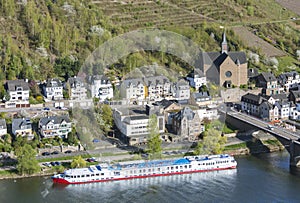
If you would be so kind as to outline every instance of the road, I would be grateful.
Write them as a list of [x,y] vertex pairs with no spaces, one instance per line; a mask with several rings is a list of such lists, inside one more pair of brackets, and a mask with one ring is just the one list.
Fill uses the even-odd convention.
[[[275,135],[284,138],[282,139],[298,140],[300,137],[299,133],[297,133],[291,132],[283,128],[278,126],[274,126],[274,129],[272,130],[268,128],[269,123],[262,120],[246,114],[244,113],[238,112],[232,109],[231,109],[225,113],[228,113],[226,114],[245,122],[246,122],[254,126],[267,132],[271,134],[277,134]],[[223,113],[225,112],[224,110]]]

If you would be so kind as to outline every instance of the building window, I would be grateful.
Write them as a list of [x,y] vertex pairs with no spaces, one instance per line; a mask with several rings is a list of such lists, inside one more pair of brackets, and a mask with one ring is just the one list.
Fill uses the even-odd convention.
[[226,77],[230,78],[232,76],[232,72],[231,71],[227,71],[225,74]]

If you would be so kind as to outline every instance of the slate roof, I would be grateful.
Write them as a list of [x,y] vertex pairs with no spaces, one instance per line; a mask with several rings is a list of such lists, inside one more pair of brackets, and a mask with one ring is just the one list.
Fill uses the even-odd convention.
[[210,99],[211,97],[209,94],[209,92],[197,92],[199,93],[194,93],[194,97],[195,99],[208,98]]
[[181,80],[177,81],[176,85],[179,87],[182,86],[188,86],[189,88],[189,83],[183,79],[179,79]]
[[152,85],[156,85],[170,83],[169,79],[167,77],[163,76],[152,76],[154,77],[150,77],[144,78],[144,83],[148,86]]
[[23,130],[28,129],[32,129],[30,118],[16,118],[18,119],[13,119],[12,124],[12,132],[15,132],[17,130],[21,130],[21,129]]
[[182,120],[185,116],[188,120],[193,120],[195,115],[195,114],[191,108],[189,107],[184,107],[183,109],[174,115],[174,118],[178,120]]
[[72,77],[68,79],[68,83],[70,84],[71,88],[78,86],[82,86],[83,82],[82,82],[81,78],[76,77]]
[[267,101],[263,101],[261,104],[261,105],[265,104],[268,108],[268,110],[272,110],[273,109],[273,105],[271,104]]
[[259,75],[258,70],[257,68],[249,68],[248,71],[248,77],[251,78],[255,77]]
[[[244,64],[247,63],[247,58],[245,52],[230,52],[226,53],[216,52],[208,52],[208,55],[213,63],[218,66],[223,63],[223,62],[227,57],[228,56],[236,63],[237,63],[238,59],[240,64]],[[210,65],[212,64],[208,64],[206,65]]]
[[39,124],[43,126],[48,124],[49,122],[53,122],[55,124],[59,124],[63,122],[63,121],[67,121],[65,122],[70,123],[71,121],[68,116],[52,116],[50,117],[45,117],[40,119]]
[[140,84],[144,84],[143,80],[139,78],[135,79],[127,79],[122,81],[122,85],[125,85],[123,86],[128,87],[132,85],[133,86],[138,86]]
[[248,103],[255,104],[255,105],[259,105],[264,101],[266,100],[262,97],[263,96],[253,94],[251,93],[247,93],[247,94],[242,96],[241,101]]
[[268,82],[277,81],[276,77],[271,73],[269,72],[264,72],[262,73],[257,76],[257,80],[259,81],[264,80],[262,81]]
[[110,80],[109,79],[106,75],[93,75],[91,79],[92,81],[92,82],[96,80],[100,80],[101,82],[101,84],[111,84]]
[[275,94],[270,97],[273,97],[275,100],[286,101],[288,100],[288,95],[284,93],[280,93],[282,94]]
[[294,79],[296,75],[298,75],[300,74],[296,71],[291,71],[289,72],[283,73],[278,76],[278,78],[283,79],[287,79],[289,77],[293,77]]
[[47,82],[46,87],[62,87],[62,84],[60,80],[55,78],[53,79],[48,79]]
[[296,90],[298,91],[291,91],[290,93],[296,98],[300,98],[300,90]]
[[153,104],[161,106],[165,109],[167,108],[174,103],[177,103],[175,101],[167,100],[168,99],[163,99],[163,100],[156,102]]
[[29,90],[29,86],[28,83],[23,80],[10,80],[8,81],[7,82],[7,90],[10,91],[16,91],[17,87],[22,87],[23,91],[25,91]]

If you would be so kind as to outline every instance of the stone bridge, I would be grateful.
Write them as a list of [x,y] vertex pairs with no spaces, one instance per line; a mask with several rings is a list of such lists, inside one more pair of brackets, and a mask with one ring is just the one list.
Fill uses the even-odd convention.
[[252,116],[242,113],[231,110],[230,110],[226,112],[224,111],[220,111],[223,115],[227,116],[225,122],[240,130],[241,131],[247,131],[256,129],[265,131],[277,138],[285,147],[290,154],[290,166],[293,167],[299,167],[300,169],[300,143],[299,141],[300,135],[294,132],[292,132],[281,127],[275,127],[271,128],[268,123]]

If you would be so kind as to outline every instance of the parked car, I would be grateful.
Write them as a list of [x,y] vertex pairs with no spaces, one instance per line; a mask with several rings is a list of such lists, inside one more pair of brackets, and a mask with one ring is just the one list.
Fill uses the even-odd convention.
[[64,152],[64,153],[68,154],[73,152],[70,150],[68,150]]
[[89,158],[85,161],[90,162],[96,162],[96,160],[93,156],[92,158]]
[[54,151],[50,154],[52,155],[59,154],[59,152],[58,151]]
[[42,156],[49,156],[51,154],[48,152],[44,152],[43,151]]
[[46,111],[50,111],[50,108],[46,107],[42,110]]
[[57,166],[61,165],[61,162],[56,161],[55,163]]
[[52,167],[51,163],[46,162],[46,163],[41,164],[45,166],[48,167]]
[[101,141],[98,139],[93,139],[94,144],[95,143],[99,143]]
[[269,125],[266,127],[270,130],[274,130],[274,126],[270,125]]

